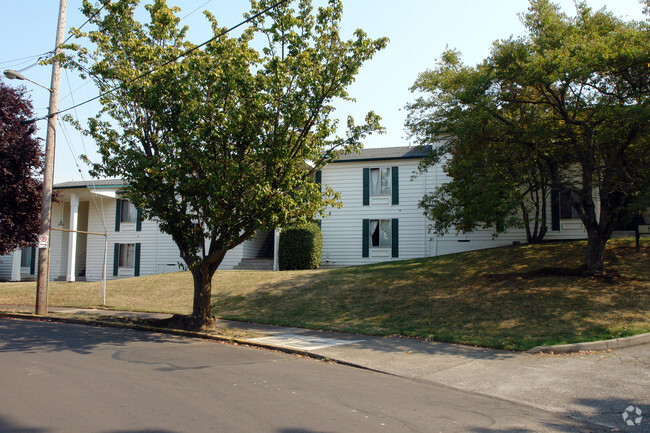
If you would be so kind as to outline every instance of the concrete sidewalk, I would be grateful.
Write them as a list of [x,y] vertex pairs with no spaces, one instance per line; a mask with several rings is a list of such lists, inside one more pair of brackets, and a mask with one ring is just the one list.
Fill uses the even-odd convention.
[[[325,332],[231,321],[219,320],[216,326],[256,336],[236,339],[238,342],[302,353],[306,353],[344,363],[413,379],[436,382],[460,389],[505,399],[608,427],[614,431],[650,432],[650,343],[640,344],[631,347],[595,352],[582,352],[561,355],[531,354],[424,341],[405,338],[380,337],[332,332]],[[51,312],[73,312],[78,317],[96,318],[101,315],[123,317],[164,318],[170,316],[163,314],[51,308]],[[623,417],[630,405],[643,411],[640,423],[636,424],[639,415],[628,413],[627,420],[634,424],[629,427]],[[0,306],[0,311],[7,311],[10,306]],[[25,307],[25,312],[32,313],[32,307]],[[19,307],[11,307],[14,312]]]

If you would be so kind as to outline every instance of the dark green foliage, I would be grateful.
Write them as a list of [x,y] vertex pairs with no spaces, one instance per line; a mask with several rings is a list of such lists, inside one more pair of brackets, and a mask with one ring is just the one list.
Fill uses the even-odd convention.
[[310,223],[298,227],[290,228],[283,230],[280,237],[279,246],[279,264],[280,270],[299,270],[316,269],[319,267],[321,259],[322,237],[320,227],[315,223]]
[[[583,0],[575,1],[576,17],[565,15],[551,0],[530,0],[530,9],[521,18],[527,30],[527,36],[497,41],[493,44],[491,55],[474,67],[463,65],[458,52],[447,50],[436,67],[421,74],[412,89],[422,94],[408,108],[407,128],[419,143],[434,146],[434,151],[421,165],[421,171],[440,163],[451,180],[423,198],[420,204],[432,222],[432,230],[442,235],[452,228],[460,232],[470,232],[479,228],[495,227],[498,233],[511,227],[526,227],[529,242],[541,241],[547,230],[547,203],[552,191],[562,191],[582,222],[588,238],[585,266],[592,271],[603,270],[604,248],[616,228],[650,205],[650,44],[649,21],[625,21],[604,10],[592,11]],[[646,0],[645,14],[650,13]]]
[[35,136],[36,126],[32,123],[20,123],[23,119],[33,118],[33,107],[26,90],[22,87],[14,88],[0,82],[0,255],[8,254],[14,250],[36,244],[38,234],[42,192],[42,182],[39,178],[43,164],[43,156],[39,141]]

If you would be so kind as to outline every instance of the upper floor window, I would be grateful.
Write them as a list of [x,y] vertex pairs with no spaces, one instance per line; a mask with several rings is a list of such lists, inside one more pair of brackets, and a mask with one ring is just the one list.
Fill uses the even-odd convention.
[[373,205],[399,205],[399,177],[398,166],[387,167],[376,168],[364,167],[362,170],[362,193],[363,199],[362,203],[364,206]]
[[385,167],[383,168],[370,168],[370,195],[391,195],[391,167]]
[[123,199],[121,202],[121,207],[120,222],[127,223],[132,223],[136,222],[137,218],[137,212],[136,208],[129,200]]

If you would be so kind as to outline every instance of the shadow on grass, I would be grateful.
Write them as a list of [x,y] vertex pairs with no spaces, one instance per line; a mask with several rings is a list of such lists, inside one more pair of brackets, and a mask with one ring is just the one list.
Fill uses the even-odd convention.
[[[396,335],[506,349],[525,350],[536,346],[580,342],[622,337],[641,332],[648,328],[647,311],[650,301],[647,279],[622,277],[628,270],[611,269],[611,274],[619,283],[578,271],[580,260],[576,258],[581,244],[567,244],[513,247],[426,259],[410,260],[331,270],[324,274],[298,275],[278,283],[262,284],[258,290],[245,294],[228,294],[216,292],[213,298],[215,315],[225,318],[298,327],[385,336]],[[554,252],[556,267],[550,267],[546,258]],[[643,265],[644,260],[631,263]]]

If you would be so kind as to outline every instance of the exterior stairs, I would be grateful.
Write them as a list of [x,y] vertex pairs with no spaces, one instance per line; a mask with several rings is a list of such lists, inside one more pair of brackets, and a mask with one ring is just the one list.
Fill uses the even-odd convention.
[[238,265],[233,268],[235,270],[264,270],[273,271],[273,258],[244,258]]
[[239,264],[232,269],[237,270],[273,270],[273,263],[274,243],[275,239],[273,231],[270,231],[267,235],[254,258],[243,258]]

